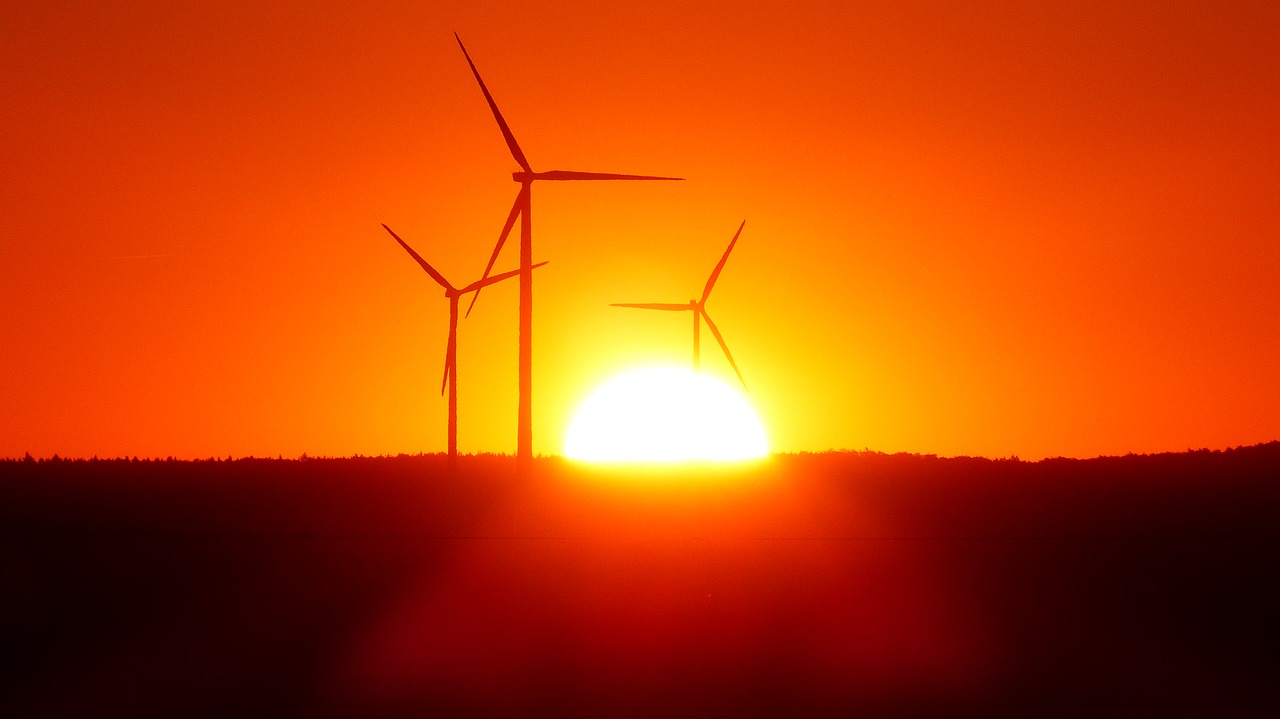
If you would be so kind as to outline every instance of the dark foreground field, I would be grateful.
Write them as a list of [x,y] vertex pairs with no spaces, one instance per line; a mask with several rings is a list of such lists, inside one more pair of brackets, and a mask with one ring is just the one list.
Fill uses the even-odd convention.
[[736,469],[617,472],[540,459],[533,477],[517,478],[509,458],[464,458],[454,476],[440,457],[289,461],[0,463],[0,716],[183,717],[667,716],[819,715],[872,717],[1113,716],[1274,717],[1280,708],[1280,443],[1228,451],[1033,463],[868,454],[791,455]]

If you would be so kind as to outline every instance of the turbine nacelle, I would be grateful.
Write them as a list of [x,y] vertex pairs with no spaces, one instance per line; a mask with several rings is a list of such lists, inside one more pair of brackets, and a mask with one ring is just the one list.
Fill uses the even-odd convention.
[[[458,298],[468,293],[477,292],[482,288],[519,275],[521,271],[518,269],[483,278],[462,288],[451,288],[445,290],[445,296],[450,299]],[[532,265],[530,269],[535,269],[546,265],[550,261],[543,261]]]

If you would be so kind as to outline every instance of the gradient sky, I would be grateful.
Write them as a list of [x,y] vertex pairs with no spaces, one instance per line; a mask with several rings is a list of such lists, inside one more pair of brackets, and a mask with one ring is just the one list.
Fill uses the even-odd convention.
[[[535,451],[558,454],[573,409],[602,381],[633,366],[690,363],[691,324],[685,316],[609,308],[608,302],[684,301],[695,296],[740,221],[748,224],[707,306],[738,360],[776,451],[860,449],[1036,458],[1225,447],[1280,438],[1280,141],[1280,3],[704,2],[449,3],[7,2],[0,6],[0,157],[5,189],[0,195],[0,456],[370,454],[444,450],[446,405],[439,392],[449,307],[442,294],[378,225],[385,221],[457,285],[478,278],[516,190],[511,159],[451,33],[460,33],[534,168],[683,175],[685,183],[542,183],[533,190],[536,275],[534,355]],[[460,331],[460,450],[513,452],[515,443],[516,285],[488,289]],[[704,370],[732,383],[732,372],[704,332]],[[496,268],[517,266],[513,242]]]

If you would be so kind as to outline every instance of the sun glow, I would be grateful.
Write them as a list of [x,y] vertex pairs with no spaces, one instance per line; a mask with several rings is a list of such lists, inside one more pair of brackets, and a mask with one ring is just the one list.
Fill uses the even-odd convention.
[[720,461],[756,458],[769,453],[763,425],[745,398],[718,380],[683,369],[660,367],[632,371],[614,378],[600,387],[581,404],[567,431],[564,452],[570,458],[589,461],[626,462],[709,460]]

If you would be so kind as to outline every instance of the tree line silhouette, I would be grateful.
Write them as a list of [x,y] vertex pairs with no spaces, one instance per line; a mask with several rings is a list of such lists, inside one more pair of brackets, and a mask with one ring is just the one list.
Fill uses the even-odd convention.
[[1033,716],[1050,706],[1069,716],[1220,715],[1272,716],[1280,709],[1280,686],[1273,681],[1280,579],[1280,442],[1223,450],[1038,461],[863,452],[784,454],[741,465],[606,468],[542,456],[522,480],[511,455],[462,456],[454,473],[445,454],[334,458],[82,459],[24,457],[0,461],[0,677],[0,716],[241,716],[270,705],[274,714],[336,717],[519,714],[574,716],[716,715]]

